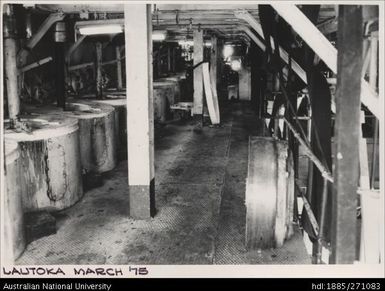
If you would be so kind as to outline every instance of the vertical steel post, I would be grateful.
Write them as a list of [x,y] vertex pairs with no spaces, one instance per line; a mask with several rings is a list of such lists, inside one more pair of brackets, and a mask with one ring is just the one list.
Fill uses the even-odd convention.
[[12,4],[4,4],[4,14],[3,18],[4,30],[3,34],[4,38],[4,50],[5,80],[7,93],[8,111],[10,122],[10,127],[15,128],[18,117],[20,110],[20,99],[18,89],[17,78],[18,72],[16,62],[17,51],[16,34],[16,23],[14,11],[14,8]]
[[[203,98],[203,71],[201,65],[194,69],[193,74],[193,84],[194,88],[193,95],[193,111],[194,119],[196,124],[194,130],[200,132],[203,126],[204,101]],[[197,28],[193,30],[194,48],[194,53],[193,51],[194,58],[193,60],[194,66],[202,62],[204,58],[203,35],[203,31]]]
[[125,20],[126,68],[127,100],[127,126],[128,160],[128,173],[130,212],[130,216],[136,219],[147,219],[155,215],[155,180],[154,157],[154,126],[153,95],[152,42],[151,5],[139,4],[125,4]]
[[332,223],[332,238],[331,236],[332,249],[330,261],[335,264],[350,264],[354,262],[356,258],[356,223],[357,191],[359,175],[359,140],[360,136],[361,76],[362,64],[363,25],[362,24],[362,7],[357,5],[340,5],[339,9],[338,32],[338,63],[337,89],[336,104],[335,137],[334,178],[333,192]]
[[66,73],[65,52],[65,48],[64,46],[67,39],[66,34],[66,26],[65,22],[57,22],[55,26],[54,36],[55,64],[55,87],[57,102],[57,106],[65,109],[66,97],[65,87]]
[[121,47],[117,46],[115,48],[116,55],[117,67],[117,89],[120,90],[123,88],[122,75],[122,70],[121,55],[120,48]]
[[218,54],[217,37],[213,36],[211,37],[211,41],[212,47],[211,45],[210,64],[210,79],[212,80],[212,84],[216,91],[217,87],[217,70]]
[[96,55],[96,97],[100,99],[104,98],[103,97],[103,85],[102,66],[102,44],[101,42],[97,42],[95,43]]

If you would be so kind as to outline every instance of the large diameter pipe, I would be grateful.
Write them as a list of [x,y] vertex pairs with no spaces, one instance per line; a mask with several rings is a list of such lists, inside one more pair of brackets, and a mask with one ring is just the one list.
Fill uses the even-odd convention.
[[5,76],[6,85],[7,93],[8,107],[8,111],[10,122],[10,127],[14,129],[20,110],[20,97],[19,99],[17,80],[18,72],[16,64],[17,46],[16,40],[15,17],[14,12],[13,5],[7,3],[4,7],[4,54]]

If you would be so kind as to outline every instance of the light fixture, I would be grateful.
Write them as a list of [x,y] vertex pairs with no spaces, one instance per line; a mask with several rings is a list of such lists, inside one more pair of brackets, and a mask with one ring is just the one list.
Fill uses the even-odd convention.
[[241,64],[241,60],[239,59],[235,59],[231,61],[231,69],[235,71],[237,71],[241,70],[242,66]]
[[109,34],[113,34],[122,33],[123,29],[122,25],[116,24],[108,24],[104,25],[96,25],[79,27],[79,33],[82,35],[92,35]]
[[179,42],[178,40],[178,45],[183,46],[181,47],[192,46],[194,45],[194,41],[192,40],[180,40]]
[[152,40],[155,41],[164,41],[166,39],[167,31],[163,30],[154,30],[152,33]]
[[234,47],[231,45],[225,45],[223,49],[223,57],[226,59],[233,55],[234,51]]

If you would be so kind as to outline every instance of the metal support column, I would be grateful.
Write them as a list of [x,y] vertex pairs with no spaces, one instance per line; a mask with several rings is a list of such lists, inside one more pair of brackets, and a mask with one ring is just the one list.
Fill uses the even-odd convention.
[[57,107],[65,108],[66,96],[65,88],[66,72],[65,52],[66,32],[66,26],[65,22],[58,22],[55,24],[54,39],[55,61],[55,90],[57,102]]
[[152,43],[151,36],[152,32],[151,13],[151,5],[139,4],[125,4],[125,32],[126,54],[126,68],[127,100],[127,117],[128,169],[130,216],[137,219],[147,219],[155,215],[155,202],[154,147],[153,91],[152,76]]
[[102,66],[102,43],[100,42],[96,42],[95,46],[96,52],[96,97],[100,99],[103,97],[103,87]]
[[118,90],[122,90],[123,86],[122,77],[122,71],[121,54],[120,48],[121,47],[117,46],[115,48],[116,53],[117,69],[117,88]]
[[19,97],[17,80],[18,72],[16,64],[17,45],[16,40],[16,25],[15,21],[14,9],[12,4],[4,4],[4,14],[3,18],[4,28],[4,51],[5,79],[7,94],[8,107],[8,111],[10,122],[10,127],[13,128],[17,125],[16,124],[20,109],[20,99]]
[[360,115],[361,74],[356,74],[362,70],[362,45],[363,41],[362,12],[361,6],[355,5],[339,5],[338,36],[338,67],[337,86],[336,107],[335,134],[334,183],[333,188],[332,235],[331,239],[332,245],[332,250],[330,259],[331,263],[338,264],[354,263],[356,257],[356,221],[357,191],[359,175],[359,161]]
[[[194,69],[193,76],[193,84],[194,88],[193,97],[193,111],[194,119],[196,123],[194,130],[200,132],[203,126],[203,113],[204,109],[203,90],[203,75],[202,66],[198,66],[198,67]],[[203,31],[200,29],[194,29],[193,33],[194,45],[194,56],[193,63],[194,61],[194,66],[202,62],[204,58],[203,35]]]

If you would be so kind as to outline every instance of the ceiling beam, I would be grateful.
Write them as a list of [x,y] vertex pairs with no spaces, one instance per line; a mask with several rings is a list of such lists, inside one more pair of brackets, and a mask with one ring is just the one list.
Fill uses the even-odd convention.
[[177,24],[175,20],[164,20],[161,19],[157,20],[152,20],[153,25],[171,25],[188,26],[193,25],[191,26],[208,25],[223,25],[240,24],[239,20],[235,19],[229,19],[225,20],[217,19],[202,19],[198,21],[190,21],[190,19],[180,19],[178,23]]
[[240,4],[156,4],[156,9],[163,10],[222,10],[222,11],[226,10],[245,9],[255,10],[259,7],[256,3],[255,5],[249,4],[244,4],[238,3]]
[[264,51],[266,50],[266,46],[265,46],[264,42],[261,41],[249,28],[245,26],[241,26],[241,28],[254,42],[262,51]]
[[[238,10],[234,12],[234,15],[240,19],[242,19],[248,23],[257,33],[264,40],[264,36],[262,28],[259,22],[251,15],[246,11],[245,11]],[[306,73],[303,69],[296,61],[292,59],[291,62],[292,67],[294,72],[302,79],[305,84],[307,84],[307,77]],[[289,64],[290,62],[288,53],[281,47],[279,47],[279,52],[280,56],[285,63]],[[275,44],[274,40],[271,36],[270,38],[270,42],[271,46],[274,50]]]
[[[199,11],[193,11],[195,12],[187,11],[181,11],[177,10],[175,11],[166,11],[168,12],[160,11],[156,11],[152,16],[153,19],[157,18],[167,20],[174,20],[178,17],[180,19],[187,19],[191,18],[196,19],[222,19],[228,17],[233,17],[233,11],[230,10],[225,12],[219,11],[205,11],[207,10]],[[258,16],[258,14],[254,12],[253,13],[249,12],[255,16]]]
[[124,13],[124,9],[122,4],[36,4],[36,8],[47,11],[54,12],[70,13],[91,12],[95,12],[104,13],[102,12],[111,13]]

